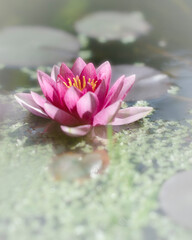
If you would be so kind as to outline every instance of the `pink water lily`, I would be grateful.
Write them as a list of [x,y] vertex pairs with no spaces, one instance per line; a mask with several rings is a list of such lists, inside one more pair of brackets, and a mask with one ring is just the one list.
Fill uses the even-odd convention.
[[24,107],[32,113],[38,116],[52,119],[58,122],[61,126],[62,131],[69,136],[81,136],[85,135],[94,127],[100,125],[122,125],[131,123],[144,117],[152,111],[152,107],[132,107],[121,109],[121,103],[131,88],[135,80],[135,75],[129,76],[130,77],[121,76],[110,89],[111,73],[111,66],[108,61],[103,63],[96,69],[92,63],[86,64],[81,58],[77,58],[71,69],[69,68],[63,63],[59,66],[54,66],[50,76],[39,70],[37,74],[40,86],[45,97],[43,97],[34,92],[28,93],[19,93],[15,95],[17,101]]

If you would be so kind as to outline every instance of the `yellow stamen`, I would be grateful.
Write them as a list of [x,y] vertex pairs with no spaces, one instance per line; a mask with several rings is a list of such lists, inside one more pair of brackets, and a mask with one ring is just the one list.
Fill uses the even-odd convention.
[[81,83],[80,79],[78,79],[79,89],[82,90]]
[[96,85],[94,82],[94,80],[92,80],[91,85],[93,90],[95,89],[93,89]]
[[68,78],[69,86],[70,88],[72,86],[72,82],[70,78]]
[[92,86],[93,92],[95,90],[96,84],[93,84]]
[[83,90],[86,86],[86,83],[85,76],[83,76]]
[[75,79],[79,76],[75,76],[77,77],[72,79],[74,80],[73,86],[77,87],[78,88],[77,80]]
[[95,89],[97,85],[97,82],[99,82],[94,80],[96,79],[93,79],[89,78],[87,82],[85,76],[84,75],[81,83],[81,79],[80,81],[78,74],[77,76],[72,78],[73,79],[68,78],[68,84],[65,82],[63,82],[66,87],[69,88],[72,86],[73,86],[77,88],[82,91],[83,90],[87,87],[87,83],[89,83],[90,84],[93,91],[95,91]]
[[67,85],[66,82],[63,82],[66,87],[69,88],[71,87]]
[[94,79],[92,79],[91,85],[94,84]]

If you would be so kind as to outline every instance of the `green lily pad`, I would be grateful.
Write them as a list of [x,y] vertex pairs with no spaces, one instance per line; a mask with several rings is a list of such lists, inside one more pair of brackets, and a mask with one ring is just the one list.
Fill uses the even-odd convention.
[[0,31],[0,63],[8,66],[19,67],[36,67],[40,65],[52,65],[60,61],[68,61],[77,56],[77,53],[79,49],[79,43],[77,39],[72,35],[66,32],[59,30],[46,27],[26,26],[19,26],[13,27],[6,28]]
[[130,92],[125,99],[125,100],[130,101],[143,100],[150,99],[154,99],[158,98],[167,93],[167,91],[169,88],[171,84],[171,79],[165,74],[157,70],[147,66],[143,65],[135,64],[137,65],[117,65],[112,67],[112,83],[116,81],[116,79],[120,77],[122,75],[129,76],[133,74],[137,75],[136,76],[136,80]]
[[151,28],[150,24],[145,20],[143,15],[139,12],[129,12],[102,11],[104,12],[99,12],[91,14],[80,20],[75,24],[75,28],[78,33],[87,36],[91,38],[97,39],[103,42],[114,40],[122,40],[124,43],[133,42],[141,36],[148,34]]

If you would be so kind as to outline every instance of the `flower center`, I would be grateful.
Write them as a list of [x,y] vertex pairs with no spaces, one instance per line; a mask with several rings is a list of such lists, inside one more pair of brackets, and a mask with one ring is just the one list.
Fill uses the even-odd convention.
[[91,86],[92,91],[95,91],[95,89],[97,85],[98,81],[94,79],[89,78],[87,81],[84,75],[82,81],[80,79],[78,75],[77,76],[71,79],[69,77],[67,80],[63,81],[64,84],[67,88],[71,88],[69,87],[73,86],[77,88],[82,91],[89,86],[90,88]]

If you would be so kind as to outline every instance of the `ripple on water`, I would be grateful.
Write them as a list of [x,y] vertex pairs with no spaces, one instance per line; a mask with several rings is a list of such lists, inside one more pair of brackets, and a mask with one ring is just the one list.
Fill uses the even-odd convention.
[[109,163],[109,160],[107,152],[103,150],[104,151],[97,151],[90,153],[71,153],[73,152],[64,153],[54,158],[51,164],[50,165],[50,171],[56,180],[66,180],[70,181],[79,180],[83,180],[89,178],[94,178],[96,177],[104,171]]

